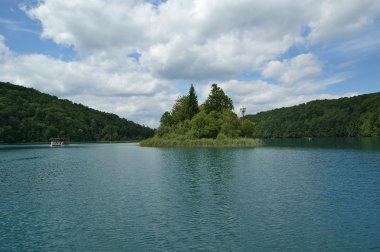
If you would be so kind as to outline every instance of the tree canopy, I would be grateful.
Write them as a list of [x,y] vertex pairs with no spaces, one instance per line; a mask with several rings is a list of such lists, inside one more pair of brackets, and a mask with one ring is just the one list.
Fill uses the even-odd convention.
[[253,121],[256,123],[257,136],[261,138],[289,138],[312,137],[380,137],[380,93],[375,93],[347,98],[343,98],[332,100],[319,100],[286,108],[281,108],[244,117]]
[[15,143],[46,142],[52,137],[62,136],[70,137],[71,141],[110,141],[133,140],[143,139],[153,136],[154,131],[149,128],[121,118],[116,115],[94,110],[80,104],[75,104],[68,100],[57,99],[57,97],[42,93],[34,89],[0,82],[0,143]]
[[204,104],[204,108],[207,113],[214,111],[220,112],[225,109],[228,110],[233,110],[234,106],[232,101],[224,92],[221,88],[216,85],[218,84],[212,84],[210,93],[207,100],[206,100]]

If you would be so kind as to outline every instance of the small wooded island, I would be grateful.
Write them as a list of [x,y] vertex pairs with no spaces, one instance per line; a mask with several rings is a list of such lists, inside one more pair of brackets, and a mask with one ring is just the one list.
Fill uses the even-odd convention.
[[217,84],[212,84],[210,93],[206,101],[199,106],[196,93],[192,84],[187,95],[179,97],[172,108],[171,112],[165,112],[160,119],[160,125],[156,132],[154,137],[141,141],[139,146],[162,147],[236,147],[252,147],[260,145],[261,140],[255,139],[255,123],[247,119],[239,118],[233,111],[234,106],[232,101]]

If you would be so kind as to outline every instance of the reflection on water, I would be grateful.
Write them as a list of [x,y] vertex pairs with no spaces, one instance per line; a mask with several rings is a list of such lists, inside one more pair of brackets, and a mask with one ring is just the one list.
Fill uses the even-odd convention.
[[354,251],[380,248],[378,237],[380,231],[380,160],[378,139],[315,139],[308,141],[302,140],[269,140],[263,148],[141,148],[136,144],[90,144],[58,148],[42,146],[1,146],[0,151],[0,250],[9,251],[126,251],[169,251],[205,250],[209,251],[302,250]]
[[290,147],[311,148],[316,148],[349,149],[374,150],[380,150],[380,138],[314,138],[310,139],[268,139],[264,140],[265,146],[280,147]]

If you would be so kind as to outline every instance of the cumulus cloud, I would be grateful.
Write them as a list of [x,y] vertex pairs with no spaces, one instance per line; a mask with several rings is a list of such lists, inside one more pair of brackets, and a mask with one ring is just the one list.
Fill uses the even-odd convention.
[[43,2],[39,5],[29,9],[25,8],[30,17],[40,21],[43,28],[42,37],[51,39],[58,44],[70,45],[74,45],[77,50],[81,52],[90,52],[112,48],[136,47],[136,43],[143,42],[144,36],[145,21],[142,20],[153,14],[149,12],[153,10],[146,4],[135,5],[135,1],[120,1],[116,0],[110,1],[93,0],[85,1],[80,0],[70,1],[49,0]]
[[[142,64],[158,76],[170,79],[186,79],[227,78],[244,70],[248,70],[256,68],[264,61],[284,52],[298,39],[297,35],[302,21],[302,15],[291,15],[292,11],[300,12],[301,6],[287,3],[292,10],[287,12],[281,11],[286,4],[274,4],[274,8],[259,1],[255,2],[249,1],[211,1],[206,3],[202,1],[187,1],[173,0],[163,3],[157,7],[145,1],[89,1],[69,1],[49,0],[38,6],[28,10],[29,16],[40,21],[43,27],[42,37],[51,39],[57,43],[72,46],[82,54],[106,52],[110,55],[114,53],[137,51],[141,54]],[[289,22],[280,22],[285,18]],[[277,22],[272,22],[275,16]]]
[[85,1],[80,0],[74,1],[48,0],[27,10],[29,16],[40,21],[43,27],[42,37],[53,39],[57,44],[73,45],[80,53],[92,53],[106,50],[109,55],[115,53],[137,51],[141,54],[141,62],[150,71],[161,78],[202,80],[207,79],[228,79],[242,71],[257,70],[264,64],[285,52],[295,43],[302,43],[306,40],[302,35],[302,29],[307,26],[310,30],[307,40],[313,41],[339,36],[357,31],[369,24],[379,15],[380,7],[378,1],[369,0],[361,1],[295,1],[289,0],[279,1],[239,0],[210,1],[196,0],[191,1],[177,0],[170,0],[157,5],[146,1],[122,1],[118,0],[106,1],[97,0]]
[[[349,75],[339,72],[326,73],[325,59],[320,59],[318,53],[307,50],[311,45],[328,43],[338,37],[342,40],[368,28],[373,30],[380,15],[380,2],[375,0],[330,1],[256,0],[177,0],[157,1],[135,0],[77,0],[73,1],[45,0],[32,5],[23,5],[23,9],[28,16],[41,24],[42,29],[41,38],[52,40],[58,45],[73,48],[78,58],[70,62],[40,54],[18,55],[10,51],[4,44],[4,39],[0,36],[0,72],[4,80],[34,87],[43,91],[78,101],[82,99],[89,105],[155,126],[161,113],[169,108],[179,93],[172,83],[178,80],[186,83],[197,82],[203,98],[207,96],[209,82],[219,82],[236,100],[236,104],[251,104],[252,111],[279,106],[290,105],[323,96],[314,94],[320,92],[327,86],[344,80]],[[377,37],[366,36],[364,41],[367,47],[378,47]],[[237,78],[243,73],[258,73],[259,77],[244,81]],[[364,40],[355,37],[354,44],[344,44],[354,50]],[[287,54],[292,47],[302,48],[298,55]],[[130,54],[138,55],[133,59]]]
[[313,54],[309,53],[307,54],[301,54],[293,58],[286,60],[280,61],[276,60],[274,61],[270,61],[265,67],[262,72],[263,77],[277,80],[281,85],[287,86],[300,87],[312,89],[318,85],[315,83],[309,83],[316,77],[322,73],[322,64]]
[[380,9],[380,2],[375,0],[351,1],[344,1],[340,0],[338,1],[322,1],[314,7],[317,8],[314,16],[310,20],[309,24],[311,31],[309,38],[311,40],[318,40],[338,38],[345,35],[349,35],[371,24],[379,17]]

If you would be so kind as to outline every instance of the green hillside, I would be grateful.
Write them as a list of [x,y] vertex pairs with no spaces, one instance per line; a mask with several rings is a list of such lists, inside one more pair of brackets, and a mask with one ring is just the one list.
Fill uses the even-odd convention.
[[152,129],[121,118],[114,114],[102,112],[89,108],[80,104],[76,104],[68,100],[58,99],[57,97],[42,93],[34,89],[15,85],[8,83],[0,82],[0,143],[16,143],[47,142],[50,137],[63,136],[69,136],[72,141],[84,142],[85,141],[112,141],[135,140],[147,138],[153,136],[154,132]]
[[374,93],[372,94],[363,95],[347,98],[343,98],[332,100],[319,100],[291,107],[277,109],[252,115],[245,116],[256,123],[257,137],[264,138],[288,138],[311,137],[355,137],[362,136],[369,137],[380,136],[380,93]]

